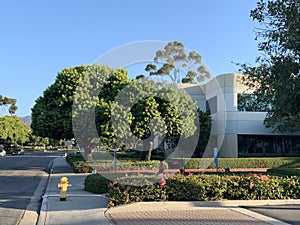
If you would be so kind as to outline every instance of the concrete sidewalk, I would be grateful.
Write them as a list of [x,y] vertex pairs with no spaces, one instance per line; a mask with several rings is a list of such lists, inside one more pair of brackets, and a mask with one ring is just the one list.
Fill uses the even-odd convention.
[[[54,160],[48,184],[43,200],[37,225],[81,225],[85,224],[92,225],[106,225],[110,224],[119,225],[124,225],[128,224],[133,225],[148,224],[146,225],[165,224],[205,224],[209,225],[230,224],[245,225],[249,224],[262,225],[272,224],[275,225],[287,225],[287,223],[282,222],[273,218],[259,214],[249,210],[239,207],[243,205],[251,206],[264,205],[295,204],[300,204],[300,200],[282,200],[260,201],[206,201],[184,202],[142,202],[119,206],[107,209],[108,198],[104,195],[93,194],[89,192],[84,191],[84,179],[89,174],[77,174],[73,173],[71,167],[66,161],[64,157]],[[59,201],[59,192],[57,185],[63,176],[68,177],[69,181],[72,185],[68,190],[67,201]]]
[[205,225],[249,225],[247,224],[264,225],[270,224],[277,225],[286,225],[290,224],[240,207],[239,206],[245,205],[266,205],[271,204],[276,205],[289,204],[293,205],[300,202],[299,200],[293,201],[284,200],[258,201],[212,201],[178,202],[140,202],[114,207],[109,209],[104,213],[111,224],[120,225],[128,225],[126,224],[135,225],[143,224],[152,225],[158,225],[162,224],[171,225],[183,224],[192,225],[204,224]]
[[[49,180],[46,191],[44,195],[39,217],[37,225],[82,225],[86,224],[91,225],[105,225],[109,224],[105,218],[104,215],[107,206],[108,198],[103,195],[99,195],[84,191],[84,179],[88,174],[74,174],[69,164],[67,163],[65,158],[58,158],[54,160]],[[68,190],[67,201],[59,201],[59,191],[57,186],[62,176],[66,176],[72,185]]]

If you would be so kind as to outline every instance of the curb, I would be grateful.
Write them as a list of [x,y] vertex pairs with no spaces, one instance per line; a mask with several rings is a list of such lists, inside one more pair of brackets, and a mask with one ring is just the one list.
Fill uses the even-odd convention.
[[41,197],[45,190],[46,185],[47,186],[49,176],[50,175],[45,172],[43,172],[43,174],[39,183],[25,211],[24,212],[22,217],[18,225],[25,225],[32,224],[36,224],[37,221],[39,216],[39,211],[41,203]]
[[248,206],[271,205],[289,205],[300,204],[300,199],[291,199],[287,200],[235,200],[213,201],[177,201],[155,202],[137,202],[125,205],[116,206],[111,208],[107,208],[106,212],[131,212],[136,211],[141,212],[157,210],[163,211],[176,210],[192,210],[204,208],[238,208],[244,206]]
[[47,208],[47,199],[48,195],[47,194],[49,191],[49,185],[48,185],[50,180],[53,169],[54,161],[56,159],[53,159],[49,164],[47,168],[48,172],[49,172],[47,181],[46,188],[42,196],[42,202],[39,209],[39,215],[35,223],[33,224],[39,225],[37,224],[43,225],[45,224],[46,218],[47,212],[46,214]]
[[236,208],[232,208],[230,209],[243,214],[257,219],[264,222],[268,223],[272,225],[292,225],[290,224],[276,219],[257,213],[243,208],[239,208],[240,207]]

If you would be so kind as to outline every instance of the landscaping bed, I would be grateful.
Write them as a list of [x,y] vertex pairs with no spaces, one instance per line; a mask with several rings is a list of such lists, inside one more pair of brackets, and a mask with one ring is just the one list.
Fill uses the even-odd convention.
[[85,190],[97,193],[109,193],[109,207],[135,202],[146,201],[192,201],[225,200],[258,200],[281,199],[300,199],[300,176],[285,176],[270,175],[266,173],[257,174],[253,173],[238,172],[240,173],[228,173],[190,174],[186,175],[182,174],[168,175],[158,174],[140,174],[132,176],[128,176],[123,173],[117,173],[112,177],[106,178],[99,174],[93,174],[86,177],[85,184]]
[[[229,170],[217,173],[212,170],[209,172],[198,171],[195,173],[191,173],[196,166],[194,165],[199,165],[201,159],[189,159],[185,164],[186,170],[175,173],[167,173],[172,170],[172,165],[178,165],[178,161],[167,161],[168,165],[164,164],[164,169],[171,165],[171,169],[165,169],[163,173],[158,173],[160,162],[155,160],[143,162],[132,160],[122,161],[124,167],[118,167],[116,172],[112,169],[114,168],[111,160],[106,163],[103,159],[100,164],[104,170],[109,169],[111,174],[92,174],[87,176],[85,180],[85,190],[96,193],[109,193],[109,207],[113,206],[135,202],[146,201],[196,201],[219,200],[257,200],[280,199],[300,199],[300,170],[292,168],[300,168],[300,157],[296,158],[253,158],[231,159],[219,159],[220,167],[227,168],[272,168],[258,174],[240,171],[236,172]],[[67,156],[67,160],[73,168],[75,172],[90,172],[94,169],[85,161],[81,154],[71,154]],[[126,171],[126,169],[134,169],[137,165],[137,170]],[[144,172],[150,167],[149,173]],[[212,159],[202,159],[207,161]],[[213,164],[209,168],[213,169]]]
[[[156,171],[160,168],[160,160],[143,161],[128,159],[119,159],[115,167],[113,160],[96,160],[91,163],[87,163],[83,157],[80,153],[76,154],[70,154],[67,156],[67,160],[73,168],[74,172],[79,173],[85,173],[90,172],[95,169],[98,171],[114,171],[115,169],[118,171],[131,170],[135,172],[138,170],[151,171],[149,170]],[[300,157],[277,157],[275,158],[220,158],[218,167],[220,171],[225,171],[225,169],[233,170],[238,169],[248,170],[261,169],[261,171],[265,171],[271,168],[300,168]],[[163,162],[163,169],[175,172],[174,171],[178,170],[184,166],[184,169],[191,172],[202,171],[211,171],[216,168],[213,159],[209,158],[192,158],[190,159],[168,159]]]
[[113,206],[135,202],[144,201],[197,201],[220,200],[258,200],[281,199],[300,199],[300,177],[284,177],[259,174],[237,175],[214,175],[208,174],[190,175],[186,176],[179,174],[165,179],[160,180],[160,182],[141,186],[130,185],[117,182],[112,182],[108,184],[109,200],[109,207]]

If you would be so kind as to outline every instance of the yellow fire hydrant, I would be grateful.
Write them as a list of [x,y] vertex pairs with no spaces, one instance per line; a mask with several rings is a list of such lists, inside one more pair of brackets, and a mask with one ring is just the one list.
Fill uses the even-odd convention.
[[67,191],[68,187],[72,186],[71,185],[68,181],[68,178],[66,177],[62,177],[60,181],[62,181],[57,185],[60,190],[60,201],[65,201],[67,196]]

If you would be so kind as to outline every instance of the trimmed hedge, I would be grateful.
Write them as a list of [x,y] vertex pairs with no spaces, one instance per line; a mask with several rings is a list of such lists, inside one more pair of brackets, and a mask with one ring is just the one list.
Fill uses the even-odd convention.
[[266,171],[270,174],[280,175],[287,176],[296,176],[300,177],[300,171],[299,169],[285,168],[271,168],[273,169],[269,169]]
[[104,177],[98,174],[91,174],[86,177],[84,183],[84,190],[94,193],[100,194],[109,192],[108,191],[108,184],[112,183],[111,182],[111,181]]
[[117,205],[140,201],[194,201],[217,200],[256,200],[279,199],[300,199],[300,177],[279,177],[275,176],[251,174],[238,176],[236,175],[210,175],[202,174],[200,175],[191,175],[187,176],[179,175],[175,175],[160,184],[152,184],[141,186],[135,186],[114,182],[109,185],[109,192],[110,196],[109,203],[109,207]]
[[[120,160],[118,161],[117,162],[117,170],[158,170],[160,166],[160,161],[156,160],[145,161],[127,160]],[[112,160],[102,160],[100,161],[95,161],[93,165],[94,168],[98,171],[109,171],[114,170],[114,161]],[[164,169],[168,169],[168,165],[167,162],[163,162]]]
[[162,186],[158,184],[151,184],[142,186],[120,185],[120,184],[116,182],[109,184],[109,194],[110,196],[108,206],[109,207],[125,204],[132,203],[130,202],[152,201],[166,201],[168,197],[167,194],[167,190],[165,186]]
[[[219,158],[219,168],[275,168],[279,167],[294,168],[300,168],[300,157],[278,157],[274,158]],[[185,168],[188,169],[195,169],[199,168],[200,162],[201,161],[204,168],[215,168],[215,165],[212,158],[193,158],[191,159],[186,159],[185,162]],[[172,159],[172,161],[175,161],[176,159]],[[177,159],[177,161],[179,161],[182,159]],[[170,162],[171,164],[171,159]]]
[[141,174],[128,176],[127,174],[121,173],[115,173],[113,174],[109,174],[105,175],[95,174],[88,175],[85,179],[84,185],[84,189],[91,192],[96,193],[107,193],[108,191],[108,185],[111,183],[115,182],[125,184],[129,186],[143,186],[155,183],[159,183],[161,179],[161,175],[157,176],[153,174],[147,175]]
[[87,163],[86,163],[84,158],[81,153],[76,153],[78,154],[68,154],[66,158],[66,161],[70,164],[72,168],[75,173],[89,173],[93,171],[93,168]]
[[[300,157],[280,157],[276,158],[219,158],[219,168],[277,168],[281,167],[290,168],[300,168]],[[79,173],[86,173],[91,172],[93,168],[99,171],[110,171],[114,170],[114,160],[106,160],[94,161],[92,168],[84,159],[80,152],[79,154],[69,154],[66,159],[73,168],[74,172]],[[192,158],[190,159],[168,159],[163,162],[164,169],[172,168],[179,169],[183,164],[185,169],[212,168],[216,168],[212,158]],[[117,170],[148,170],[146,169],[158,170],[160,166],[160,161],[158,160],[145,161],[131,160],[118,160],[117,163]]]

